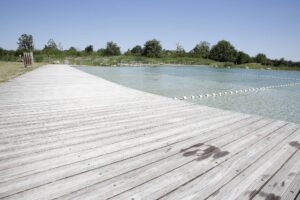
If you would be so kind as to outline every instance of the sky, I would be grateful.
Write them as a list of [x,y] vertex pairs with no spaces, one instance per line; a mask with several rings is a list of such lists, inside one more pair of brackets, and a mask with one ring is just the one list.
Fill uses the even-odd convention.
[[24,33],[33,35],[35,47],[41,50],[51,37],[56,43],[60,43],[65,50],[72,46],[81,50],[91,43],[97,49],[105,47],[107,41],[114,41],[120,46],[123,52],[136,45],[143,45],[146,40],[156,38],[161,42],[164,49],[175,49],[178,42],[188,51],[201,41],[207,41],[212,45],[223,39],[228,40],[239,50],[246,52],[252,56],[258,53],[265,53],[269,58],[276,59],[282,58],[300,61],[300,0],[295,0],[0,0],[0,47],[8,49],[16,49],[18,37]]

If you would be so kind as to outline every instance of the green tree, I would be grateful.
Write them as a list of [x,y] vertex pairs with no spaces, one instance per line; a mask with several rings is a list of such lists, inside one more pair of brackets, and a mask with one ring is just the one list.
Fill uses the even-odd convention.
[[32,51],[34,50],[33,37],[32,35],[24,34],[22,34],[19,38],[17,43],[18,45],[18,49],[28,51]]
[[130,51],[133,49],[127,49],[126,53],[125,51],[123,55],[128,56],[135,55]]
[[4,49],[0,47],[0,57],[3,57],[4,55]]
[[273,65],[276,66],[292,66],[293,64],[293,62],[291,61],[287,61],[283,58],[282,58],[278,60],[277,59],[273,60]]
[[85,49],[84,51],[89,54],[93,52],[93,45],[88,45]]
[[57,46],[57,45],[53,39],[49,39],[47,43],[44,47],[42,51],[42,53],[43,53],[49,56],[52,55],[57,55],[61,52],[60,51]]
[[53,39],[49,39],[47,43],[44,48],[45,49],[57,49],[58,51],[58,49],[57,45]]
[[70,47],[69,49],[65,51],[66,55],[71,56],[79,56],[80,54],[79,50],[78,52],[77,49],[74,47]]
[[237,51],[236,51],[234,46],[229,42],[225,40],[222,40],[217,43],[217,44],[213,46],[210,52],[209,57],[214,60],[224,62],[235,62],[236,60],[237,55]]
[[237,55],[236,63],[239,64],[249,63],[251,61],[251,57],[247,54],[241,51],[239,51]]
[[105,51],[105,55],[108,56],[116,56],[121,55],[120,47],[115,43],[111,41],[109,42],[107,42]]
[[192,51],[192,53],[198,57],[204,58],[208,58],[209,57],[210,49],[210,45],[209,43],[205,41],[202,41],[194,47]]
[[100,56],[105,56],[106,49],[102,48],[97,50],[97,54]]
[[136,45],[136,46],[132,48],[130,52],[135,55],[139,55],[138,56],[142,55],[143,51],[142,47],[140,45]]
[[160,43],[161,42],[155,39],[147,41],[146,42],[144,45],[143,55],[149,57],[159,57],[161,53],[162,49],[162,47]]
[[182,45],[179,43],[176,44],[176,48],[175,52],[177,56],[184,56],[186,52]]
[[254,57],[255,62],[262,64],[267,64],[268,63],[268,59],[266,55],[262,53],[258,53],[255,57],[255,59]]

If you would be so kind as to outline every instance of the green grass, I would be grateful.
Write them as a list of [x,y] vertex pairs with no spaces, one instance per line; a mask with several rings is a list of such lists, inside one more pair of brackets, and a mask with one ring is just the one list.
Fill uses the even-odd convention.
[[124,56],[126,55],[117,56],[105,57],[94,54],[95,55],[86,56],[64,57],[65,56],[50,57],[43,55],[39,55],[35,56],[36,61],[43,62],[48,62],[53,63],[53,61],[60,61],[60,63],[64,63],[65,60],[68,60],[70,64],[75,65],[103,66],[120,66],[123,64],[136,64],[159,65],[165,64],[180,65],[208,65],[218,67],[232,67],[243,68],[262,69],[285,70],[300,70],[300,67],[292,67],[278,66],[280,67],[262,65],[258,63],[249,63],[237,65],[233,63],[229,62],[219,62],[209,59],[200,58],[194,57],[183,57],[165,56],[158,58],[152,58],[140,56]]
[[177,65],[175,64],[188,65],[209,65],[224,66],[225,63],[218,62],[208,59],[197,58],[191,57],[175,57],[177,58],[171,57],[151,58],[139,56],[120,56],[104,57],[90,56],[88,57],[82,57],[64,58],[66,59],[71,63],[69,64],[82,65],[103,66],[118,66],[124,64],[124,63],[129,64],[137,64],[135,63],[142,64],[156,65],[167,64],[172,64]]
[[247,68],[245,67],[248,67],[254,69],[265,69],[280,70],[300,70],[300,67],[294,67],[278,66],[270,66],[262,65],[258,63],[245,63],[247,64],[235,65],[235,67]]
[[262,65],[258,63],[250,63],[237,65],[233,63],[229,62],[218,62],[213,60],[200,58],[190,57],[170,57],[154,58],[150,58],[139,56],[114,56],[110,57],[88,56],[90,57],[85,57],[67,58],[65,59],[69,60],[70,64],[78,65],[101,66],[119,66],[125,63],[128,64],[133,64],[137,63],[140,64],[159,65],[163,64],[184,65],[206,65],[218,67],[229,67],[243,68],[262,69],[285,70],[300,70],[300,67],[290,67],[278,66],[280,67]]
[[34,69],[35,69],[40,66],[46,64],[44,63],[36,63],[31,67],[29,67],[25,68],[22,62],[14,62],[4,61],[0,61],[0,83],[8,80],[18,76]]

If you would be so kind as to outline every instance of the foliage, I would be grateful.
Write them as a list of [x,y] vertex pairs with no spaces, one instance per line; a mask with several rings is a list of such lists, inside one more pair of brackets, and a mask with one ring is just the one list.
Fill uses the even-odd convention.
[[251,62],[251,57],[247,54],[242,51],[239,51],[237,55],[236,63],[238,64],[242,64]]
[[175,51],[177,56],[184,56],[186,53],[185,49],[183,47],[180,43],[177,43],[176,46],[176,50]]
[[1,58],[4,54],[4,49],[0,47],[0,56]]
[[185,56],[185,54],[183,55],[177,55],[176,50],[175,51],[163,49],[160,54],[160,57],[178,57]]
[[235,62],[236,60],[237,55],[237,51],[236,51],[234,46],[229,42],[225,40],[222,40],[217,43],[217,44],[213,46],[210,52],[210,53],[209,57],[214,60],[222,62]]
[[53,39],[49,39],[47,43],[44,48],[44,49],[48,49],[46,48],[51,49],[58,49],[57,45]]
[[34,50],[33,37],[32,35],[28,34],[22,34],[19,38],[17,43],[18,45],[18,49],[22,50],[23,51],[32,51]]
[[195,46],[191,52],[193,54],[198,57],[204,58],[208,58],[210,53],[210,45],[209,43],[205,41],[201,41],[200,43]]
[[116,56],[121,55],[120,47],[115,43],[111,41],[109,42],[107,42],[105,52],[104,50],[104,55],[109,56]]
[[147,57],[159,57],[161,53],[162,49],[162,47],[160,43],[161,42],[155,39],[147,41],[146,41],[145,45],[144,43],[143,55]]
[[265,55],[266,54],[260,53],[256,55],[254,59],[255,59],[255,62],[263,64],[267,64],[268,60],[267,56]]
[[68,56],[80,56],[80,52],[78,51],[77,50],[75,47],[70,47],[69,49],[64,51],[64,54]]
[[35,55],[34,57],[34,61],[37,62],[43,62],[44,58],[42,55]]
[[130,52],[131,54],[139,56],[142,55],[143,51],[142,47],[140,45],[136,45],[136,46],[132,48]]
[[60,50],[58,49],[57,45],[53,39],[49,39],[47,43],[44,47],[42,51],[42,53],[48,55],[48,56],[53,55],[51,56],[56,55],[60,54]]
[[279,59],[271,60],[271,65],[276,66],[274,67],[285,66],[295,67],[300,66],[300,62],[294,62],[290,60],[288,60],[288,61],[283,58],[280,59],[278,60]]
[[88,45],[85,49],[84,51],[89,54],[93,52],[93,45]]
[[[160,42],[154,39],[148,41],[144,44],[144,48],[138,45],[130,49],[121,56],[120,46],[112,42],[108,42],[105,48],[101,48],[96,52],[92,52],[90,47],[81,52],[74,47],[71,47],[64,51],[59,43],[58,46],[53,39],[50,39],[42,50],[34,50],[34,58],[36,62],[50,62],[54,60],[59,60],[62,62],[67,59],[70,63],[76,64],[99,65],[119,65],[122,63],[130,63],[134,64],[138,63],[155,64],[155,65],[163,63],[168,64],[204,65],[209,65],[222,67],[227,66],[236,66],[256,68],[265,68],[266,64],[268,68],[277,69],[300,69],[300,62],[294,62],[283,58],[274,60],[268,59],[266,55],[261,53],[252,58],[247,54],[241,51],[237,51],[228,41],[220,41],[210,49],[208,42],[201,42],[194,47],[189,53],[185,52],[184,48],[178,43],[175,50],[162,49]],[[5,61],[21,61],[20,56],[23,52],[24,49],[19,48],[16,50],[7,50],[0,47],[0,60]],[[23,41],[24,37],[20,37],[18,42]]]
[[97,50],[97,55],[101,56],[105,56],[106,50],[107,49],[102,48]]

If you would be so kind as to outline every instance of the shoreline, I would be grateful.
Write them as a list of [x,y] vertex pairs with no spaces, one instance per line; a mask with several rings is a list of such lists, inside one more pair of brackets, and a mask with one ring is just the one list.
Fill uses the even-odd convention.
[[262,67],[254,66],[243,66],[239,65],[227,66],[223,66],[204,64],[176,64],[162,63],[156,64],[136,63],[134,64],[130,63],[122,63],[119,65],[86,65],[74,64],[70,64],[71,66],[86,67],[160,67],[158,66],[165,67],[171,66],[178,67],[184,67],[188,66],[199,67],[203,67],[222,68],[228,68],[226,69],[236,68],[248,70],[249,69],[262,70],[266,70],[285,71],[300,71],[300,68],[293,68],[293,69],[286,67],[282,67],[266,66]]

